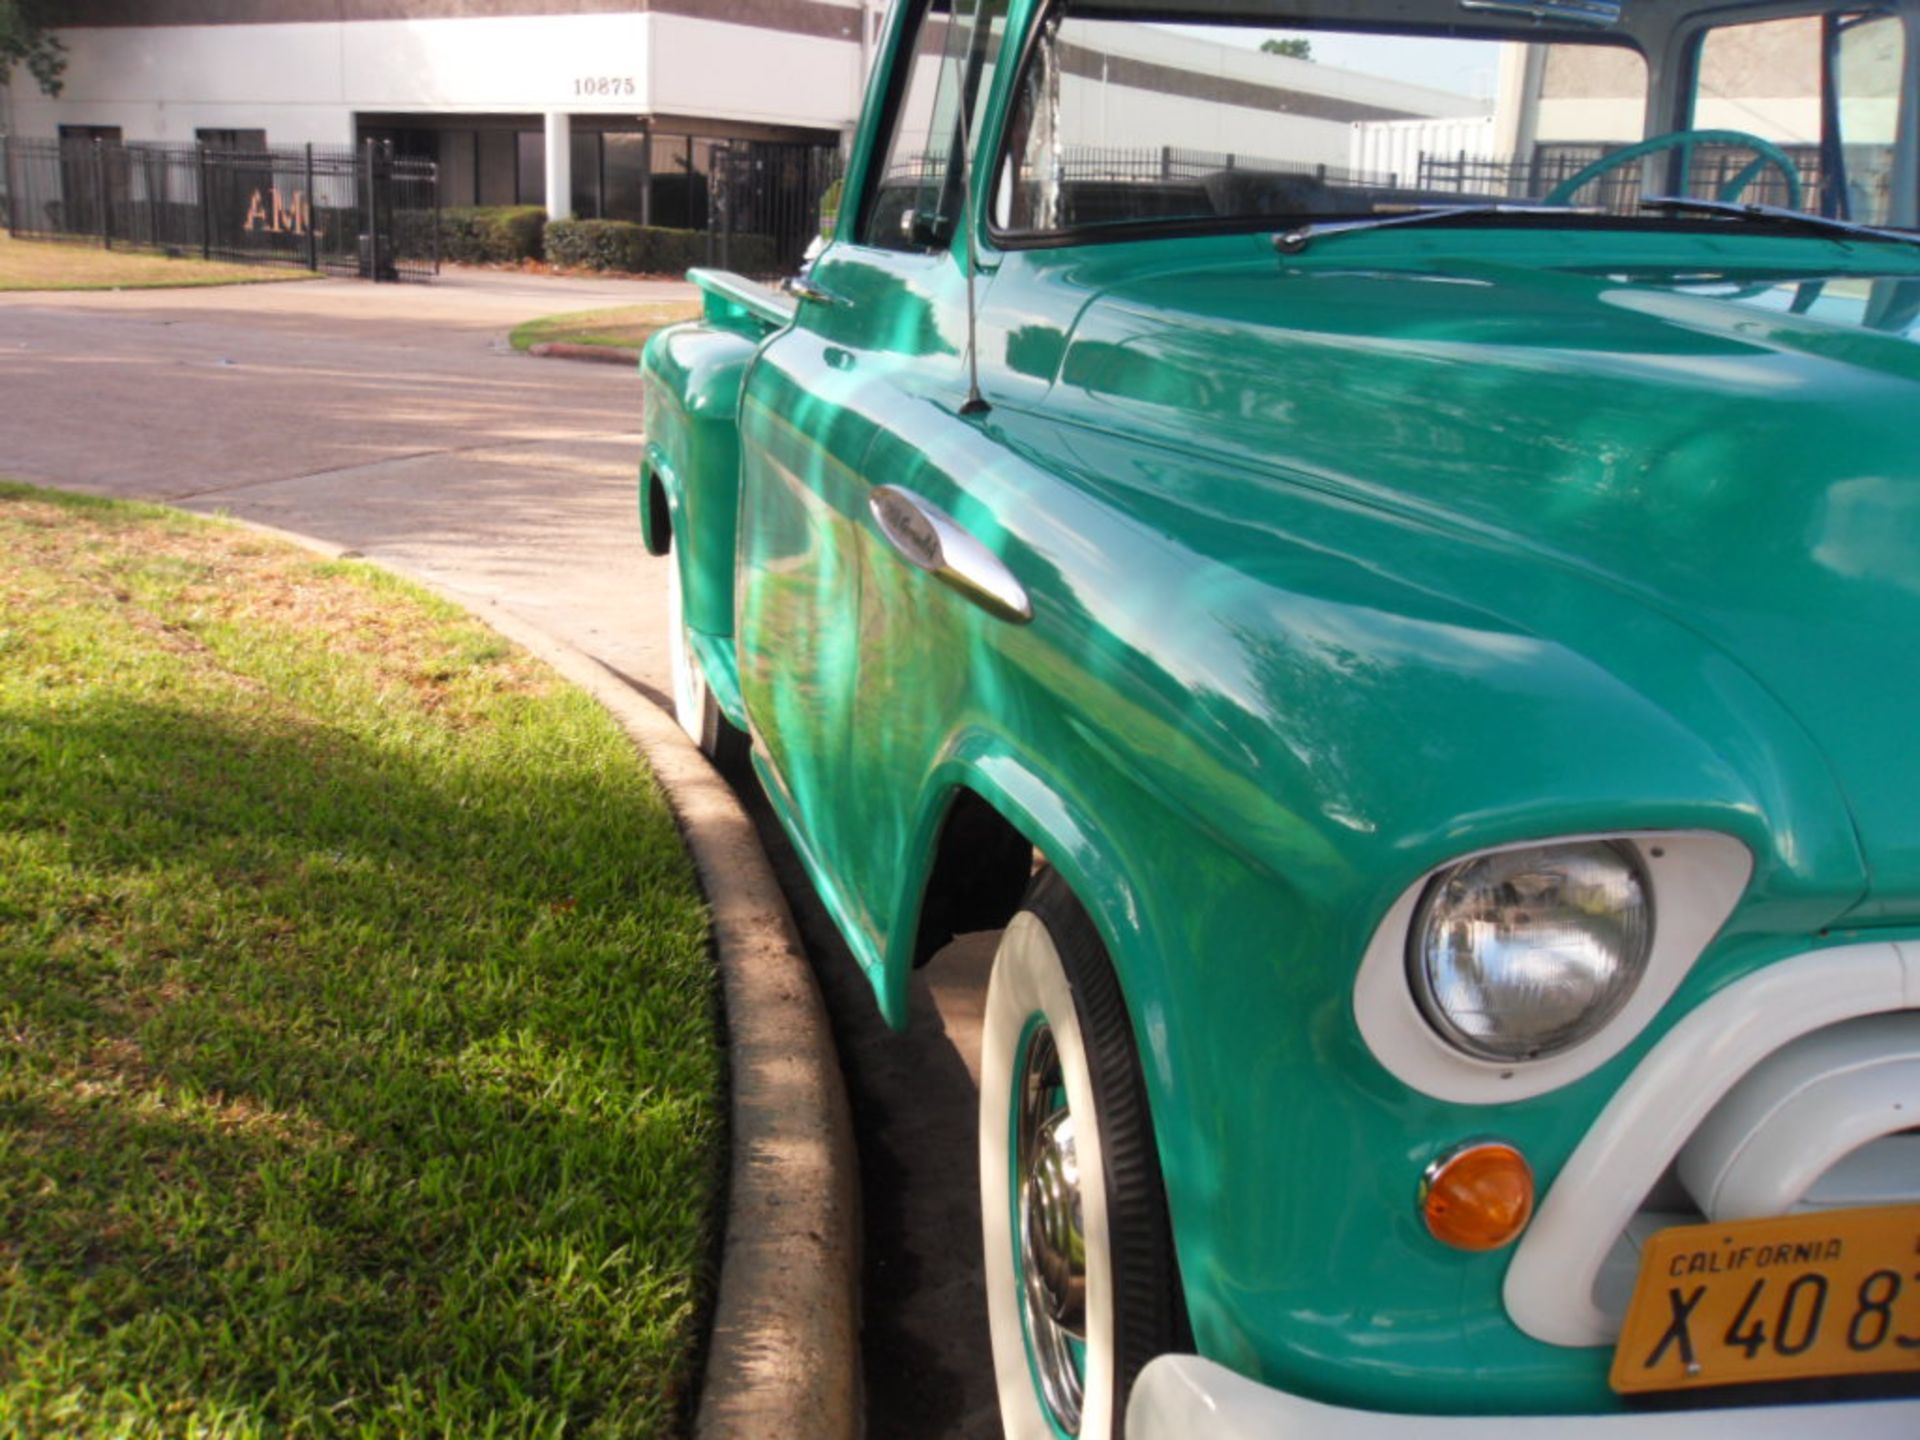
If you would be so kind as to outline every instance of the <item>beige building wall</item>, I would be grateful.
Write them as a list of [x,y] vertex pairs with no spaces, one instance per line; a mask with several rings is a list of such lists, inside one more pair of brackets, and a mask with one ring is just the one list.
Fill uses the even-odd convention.
[[[1625,46],[1593,45],[1505,46],[1500,117],[1514,154],[1523,152],[1530,142],[1632,142],[1645,135],[1646,62]],[[1693,127],[1740,130],[1780,144],[1815,144],[1820,134],[1819,19],[1813,16],[1723,27],[1710,33],[1703,50]],[[1531,98],[1526,93],[1529,71],[1534,82]]]
[[1646,62],[1635,50],[1609,45],[1556,45],[1545,47],[1535,140],[1544,142],[1585,141],[1628,143],[1642,139],[1648,82]]
[[1798,17],[1712,31],[1702,52],[1694,127],[1740,130],[1780,144],[1818,144],[1820,136],[1820,20],[1815,17]]

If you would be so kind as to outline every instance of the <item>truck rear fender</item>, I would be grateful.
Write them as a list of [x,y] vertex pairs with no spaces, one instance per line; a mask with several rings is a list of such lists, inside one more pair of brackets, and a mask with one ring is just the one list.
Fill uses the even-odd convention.
[[670,490],[666,477],[671,468],[659,447],[649,444],[643,448],[639,489],[639,514],[644,548],[648,554],[658,557],[669,554],[674,527],[672,494],[677,493],[677,482]]
[[690,277],[703,288],[703,318],[664,329],[650,339],[643,353],[645,446],[639,480],[640,520],[645,547],[655,556],[678,550],[688,628],[711,637],[730,637],[733,631],[732,583],[739,489],[740,448],[737,415],[744,379],[762,343],[790,322],[794,303],[770,289],[737,276],[696,270]]

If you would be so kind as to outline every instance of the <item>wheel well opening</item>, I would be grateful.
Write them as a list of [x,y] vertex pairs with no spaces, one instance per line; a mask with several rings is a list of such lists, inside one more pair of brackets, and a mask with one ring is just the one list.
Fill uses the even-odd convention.
[[1035,851],[1032,842],[985,800],[970,790],[961,789],[955,793],[936,844],[933,863],[922,899],[912,963],[918,968],[958,935],[1003,927],[1016,913],[1032,875]]
[[672,545],[672,517],[665,486],[658,475],[649,468],[644,501],[648,507],[646,533],[647,549],[650,554],[661,556],[668,554]]

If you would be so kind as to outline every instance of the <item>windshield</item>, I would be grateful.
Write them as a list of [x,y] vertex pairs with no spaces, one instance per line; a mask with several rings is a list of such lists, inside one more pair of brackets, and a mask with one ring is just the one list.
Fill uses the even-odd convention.
[[[1393,26],[1366,22],[1366,3],[1341,5],[1345,21],[1320,20],[1299,6],[1250,17],[1065,0],[1044,19],[1024,55],[995,177],[990,218],[1003,239],[1091,237],[1156,230],[1380,218],[1444,207],[1547,206],[1659,224],[1702,223],[1678,207],[1649,212],[1642,201],[1671,196],[1768,206],[1873,226],[1912,226],[1916,173],[1906,20],[1892,11],[1860,6],[1793,15],[1720,8],[1692,19],[1594,0],[1451,0],[1392,5]],[[1426,14],[1435,22],[1415,29],[1403,17]]]

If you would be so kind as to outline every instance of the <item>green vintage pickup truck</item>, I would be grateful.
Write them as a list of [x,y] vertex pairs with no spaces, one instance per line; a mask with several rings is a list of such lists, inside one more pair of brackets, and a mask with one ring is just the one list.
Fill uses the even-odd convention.
[[651,551],[672,556],[677,711],[709,752],[749,745],[753,767],[891,1022],[905,1023],[908,973],[957,933],[1004,927],[987,1001],[979,1128],[985,1270],[1003,1420],[1009,1436],[1920,1436],[1920,242],[1920,2],[1886,0],[896,0],[852,152],[834,236],[784,292],[704,273],[705,316],[649,344],[640,514]]

